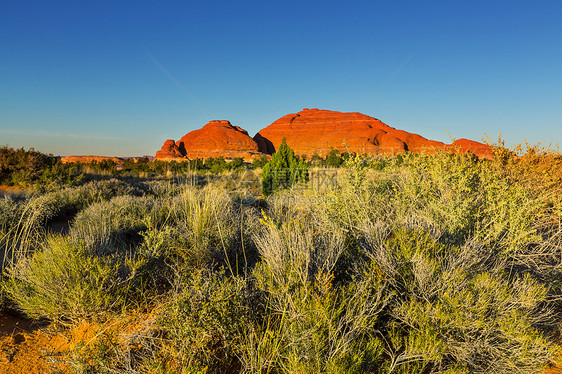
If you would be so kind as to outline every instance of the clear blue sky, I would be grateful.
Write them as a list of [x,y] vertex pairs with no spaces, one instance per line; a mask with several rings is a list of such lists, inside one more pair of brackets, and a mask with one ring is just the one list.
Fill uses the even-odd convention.
[[155,153],[167,137],[176,139],[208,122],[211,118],[151,60],[151,54],[217,119],[226,119],[254,134],[281,116],[307,108],[356,111],[369,96],[376,93],[359,111],[377,118],[394,127],[448,143],[450,137],[480,140],[486,133],[496,140],[500,131],[509,146],[522,142],[562,143],[562,1],[271,1],[198,1],[146,2],[134,1],[27,1],[3,0],[0,12],[0,145],[30,148],[59,155],[86,154],[129,156]]

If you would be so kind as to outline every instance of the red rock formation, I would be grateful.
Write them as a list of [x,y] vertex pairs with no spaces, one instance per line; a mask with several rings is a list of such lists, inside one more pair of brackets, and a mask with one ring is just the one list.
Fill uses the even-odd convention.
[[[280,144],[284,136],[287,140],[287,144],[298,154],[310,156],[315,153],[323,157],[333,149],[337,149],[341,152],[364,153],[375,155],[380,154],[395,154],[407,151],[432,153],[440,149],[453,149],[443,143],[427,139],[422,136],[393,128],[376,119],[357,112],[349,113],[315,109],[305,109],[300,112],[284,116],[258,132],[254,138],[261,152],[272,154]],[[491,153],[490,147],[480,143],[461,139],[455,142],[461,152],[471,151],[479,156],[488,157]]]
[[284,116],[258,132],[252,140],[245,130],[226,121],[211,121],[202,128],[188,133],[177,142],[168,139],[156,155],[157,160],[182,160],[223,156],[227,158],[241,157],[248,161],[264,153],[272,154],[280,144],[283,137],[287,138],[287,143],[297,154],[311,156],[315,153],[324,157],[333,149],[345,152],[388,155],[401,153],[406,151],[432,153],[442,150],[462,153],[470,151],[481,157],[488,158],[492,156],[492,149],[484,144],[464,139],[460,139],[449,145],[436,141],[426,139],[422,136],[393,128],[375,118],[359,113],[345,113],[334,111],[314,109],[305,109],[300,112]]
[[256,142],[248,135],[247,131],[237,126],[233,126],[229,121],[221,120],[213,120],[206,124],[203,128],[189,132],[177,142],[171,140],[167,140],[160,151],[156,155],[156,159],[179,159],[186,158],[190,159],[199,158],[203,159],[222,156],[226,158],[230,158],[241,157],[247,160],[252,159],[260,155]]
[[399,138],[388,133],[385,133],[374,140],[379,143],[377,144],[379,149],[373,153],[393,154],[405,152],[408,148],[406,144]]
[[[298,154],[311,155],[315,153],[324,157],[332,148],[343,152],[348,150],[352,152],[378,154],[380,150],[378,146],[378,141],[391,127],[371,117],[358,113],[343,113],[332,111],[313,109],[305,109],[299,113],[286,115],[260,131],[254,138],[258,144],[260,151],[267,153],[271,153],[280,145],[282,138],[286,137],[288,145]],[[384,140],[385,144],[397,144],[396,139],[389,138]]]
[[173,139],[167,139],[159,152],[156,153],[156,159],[164,160],[165,159],[178,159],[185,158],[185,150],[182,155],[182,153],[177,145]]
[[481,158],[486,158],[490,159],[493,158],[493,149],[489,146],[485,144],[462,138],[464,139],[459,139],[455,140],[451,146],[450,146],[453,151],[460,153],[465,153],[469,151]]
[[93,156],[89,155],[91,156],[70,156],[62,157],[61,160],[62,163],[73,163],[71,162],[80,163],[89,163],[93,161],[99,162],[103,161],[108,160],[115,162],[117,164],[122,163],[123,159],[116,157],[97,156]]

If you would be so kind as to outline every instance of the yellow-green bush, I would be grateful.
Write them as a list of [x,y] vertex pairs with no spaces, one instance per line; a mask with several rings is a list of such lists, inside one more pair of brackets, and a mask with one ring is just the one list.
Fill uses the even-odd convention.
[[75,321],[83,318],[104,316],[110,311],[117,311],[126,305],[130,281],[124,267],[126,263],[125,259],[108,256],[97,256],[90,254],[86,247],[66,238],[48,237],[42,248],[38,249],[31,257],[22,259],[9,269],[3,288],[9,297],[23,313],[33,318],[46,317],[53,320],[62,322]]

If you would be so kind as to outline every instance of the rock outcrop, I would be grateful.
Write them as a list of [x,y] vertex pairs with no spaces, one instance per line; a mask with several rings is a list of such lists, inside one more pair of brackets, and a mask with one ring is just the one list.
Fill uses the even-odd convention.
[[108,160],[115,162],[117,164],[121,163],[124,159],[116,157],[96,156],[91,155],[89,156],[71,156],[61,157],[61,162],[64,163],[90,163],[94,161],[99,162],[97,163]]
[[237,126],[233,126],[229,121],[223,120],[212,120],[200,129],[192,131],[184,136],[177,142],[168,139],[164,144],[161,150],[157,152],[156,159],[193,159],[198,158],[203,159],[222,156],[231,159],[237,157],[241,157],[248,161],[260,155],[256,142],[248,135],[247,131]]
[[432,153],[442,150],[463,153],[470,151],[480,157],[488,158],[492,157],[492,150],[488,145],[465,139],[456,140],[452,145],[427,139],[420,135],[393,128],[377,119],[357,112],[345,113],[334,111],[314,109],[305,109],[300,112],[284,116],[258,132],[252,139],[245,130],[226,121],[213,120],[200,129],[191,131],[176,142],[170,139],[165,142],[161,150],[156,153],[156,159],[165,160],[185,160],[197,158],[222,157],[229,158],[241,157],[248,161],[263,154],[273,154],[279,146],[283,138],[287,138],[287,144],[299,155],[311,156],[315,154],[324,157],[333,149],[343,152],[377,155],[390,155],[402,153],[406,151]]
[[285,136],[287,143],[297,154],[310,156],[314,154],[325,156],[334,148],[341,152],[362,153],[377,155],[382,154],[387,155],[401,153],[407,151],[432,153],[442,149],[462,152],[471,151],[481,157],[488,157],[492,154],[490,147],[484,144],[464,139],[460,139],[455,142],[456,147],[436,141],[426,139],[422,136],[393,128],[377,119],[357,112],[345,113],[334,111],[314,109],[304,109],[303,111],[284,116],[258,132],[254,138],[261,152],[272,154]]
[[352,152],[377,154],[381,151],[379,144],[382,136],[383,145],[387,150],[405,151],[405,146],[400,150],[400,139],[384,135],[393,128],[376,119],[359,113],[344,113],[333,111],[313,109],[304,109],[302,112],[285,115],[257,133],[254,138],[261,152],[268,153],[274,152],[280,144],[284,136],[287,140],[287,144],[298,154],[305,155],[317,154],[323,157],[333,149],[337,149],[342,152],[348,151]]
[[169,160],[185,158],[185,149],[182,154],[182,152],[177,144],[171,139],[165,140],[165,142],[161,149],[162,150],[157,151],[155,158],[162,160],[171,159]]
[[489,159],[493,158],[493,149],[489,146],[485,144],[467,139],[460,139],[454,140],[453,144],[449,146],[449,149],[454,152],[461,153],[465,153],[469,151],[481,158],[485,158]]

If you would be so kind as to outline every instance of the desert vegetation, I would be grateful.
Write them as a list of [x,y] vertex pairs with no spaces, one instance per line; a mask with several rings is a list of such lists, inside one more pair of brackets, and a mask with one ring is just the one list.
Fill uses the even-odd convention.
[[[562,155],[529,146],[521,157],[497,144],[494,160],[480,160],[472,155],[439,154],[429,155],[404,154],[378,158],[330,153],[329,159],[309,160],[307,176],[266,192],[267,198],[243,184],[225,188],[228,174],[252,168],[238,161],[228,172],[216,169],[220,177],[197,184],[175,179],[115,179],[83,181],[17,198],[5,197],[0,201],[0,247],[2,251],[1,307],[35,319],[46,319],[66,330],[85,320],[101,326],[96,336],[64,357],[72,373],[537,373],[558,360],[562,293]],[[255,162],[268,178],[284,166],[273,156],[272,163]],[[303,171],[308,167],[288,149],[283,151],[292,161],[284,167]],[[208,171],[223,161],[200,163]],[[63,229],[56,229],[54,223],[67,222]]]
[[56,190],[64,187],[81,185],[91,181],[108,180],[113,178],[122,179],[142,179],[146,180],[159,179],[182,178],[196,174],[217,174],[227,172],[237,172],[248,170],[260,169],[269,161],[269,157],[265,155],[255,159],[252,163],[247,163],[239,157],[227,161],[224,157],[211,157],[204,159],[195,159],[187,161],[163,161],[159,160],[151,161],[146,157],[133,159],[122,159],[120,163],[110,160],[83,162],[71,162],[63,163],[60,157],[45,154],[32,149],[26,150],[22,148],[16,149],[5,146],[0,148],[0,185],[31,189],[37,192],[46,192]]

